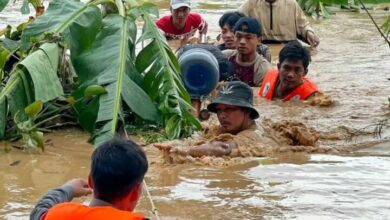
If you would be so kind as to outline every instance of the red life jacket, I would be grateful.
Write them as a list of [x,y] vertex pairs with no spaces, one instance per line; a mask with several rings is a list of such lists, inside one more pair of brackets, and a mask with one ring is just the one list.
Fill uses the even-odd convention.
[[46,215],[41,218],[41,220],[111,220],[109,219],[118,220],[145,220],[144,216],[140,214],[126,211],[119,210],[109,206],[93,207],[86,206],[81,204],[70,202],[65,203],[61,203],[50,208],[46,214]]
[[[305,100],[314,93],[318,92],[319,90],[316,84],[308,79],[307,77],[303,77],[303,84],[302,84],[295,89],[283,99],[283,101],[296,100]],[[258,94],[259,96],[269,100],[272,100],[275,89],[279,74],[279,72],[277,69],[273,69],[268,71],[265,75],[263,82],[259,90]]]

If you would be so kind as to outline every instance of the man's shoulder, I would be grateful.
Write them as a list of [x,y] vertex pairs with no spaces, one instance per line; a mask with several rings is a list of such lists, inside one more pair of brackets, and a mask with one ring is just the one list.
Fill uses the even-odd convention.
[[156,24],[159,28],[167,26],[170,26],[171,24],[171,16],[169,15],[167,15],[160,18],[161,19],[156,20],[155,24],[156,22]]

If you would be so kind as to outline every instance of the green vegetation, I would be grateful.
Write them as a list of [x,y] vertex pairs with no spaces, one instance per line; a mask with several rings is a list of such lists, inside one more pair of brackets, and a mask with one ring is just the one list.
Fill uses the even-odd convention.
[[[139,3],[134,0],[119,1],[109,0],[95,0],[85,3],[75,0],[53,0],[43,15],[20,26],[19,31],[8,27],[0,33],[6,37],[0,40],[0,79],[3,83],[0,89],[0,139],[23,138],[27,146],[35,146],[43,149],[42,132],[54,125],[75,122],[91,133],[91,141],[96,145],[116,135],[119,130],[129,126],[143,128],[147,125],[161,131],[162,136],[171,139],[188,136],[195,130],[200,128],[200,123],[191,113],[190,98],[182,83],[177,59],[167,44],[165,38],[154,25],[153,16],[158,16],[158,9],[151,3]],[[97,6],[108,4],[113,5],[117,12],[104,15]],[[143,21],[142,35],[137,36],[136,19]],[[0,10],[8,1],[0,0]]]

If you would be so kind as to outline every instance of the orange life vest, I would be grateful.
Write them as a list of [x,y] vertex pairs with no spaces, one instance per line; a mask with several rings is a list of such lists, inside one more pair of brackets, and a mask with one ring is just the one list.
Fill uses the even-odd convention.
[[[318,92],[319,90],[316,84],[305,77],[303,77],[303,84],[302,84],[295,89],[283,99],[283,101],[296,100],[304,100],[314,93]],[[263,82],[259,90],[258,94],[259,96],[269,100],[272,100],[276,85],[279,76],[279,72],[277,69],[273,69],[268,71],[265,75]]]
[[111,220],[109,219],[117,220],[145,220],[144,216],[140,214],[126,211],[119,210],[109,206],[93,207],[86,206],[81,204],[70,202],[65,203],[61,203],[50,208],[46,214],[41,220]]

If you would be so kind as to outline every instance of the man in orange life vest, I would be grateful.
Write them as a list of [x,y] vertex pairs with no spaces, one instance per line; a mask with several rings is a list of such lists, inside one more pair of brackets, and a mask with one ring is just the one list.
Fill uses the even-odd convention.
[[276,99],[280,99],[284,101],[295,100],[306,100],[320,92],[316,84],[309,80],[306,76],[308,69],[309,62],[311,61],[310,52],[297,41],[289,42],[280,52],[279,57],[278,69],[269,70],[265,75],[259,91],[258,95],[269,100]]
[[[141,196],[143,179],[148,167],[148,163],[145,154],[137,144],[131,141],[113,140],[105,143],[96,149],[92,155],[91,171],[88,179],[88,183],[82,179],[73,179],[61,187],[51,190],[40,200],[31,213],[30,220],[68,220],[72,219],[85,220],[103,220],[112,219],[119,220],[123,219],[130,220],[140,220],[145,219],[143,215],[132,212]],[[81,197],[92,193],[93,188],[93,198],[88,206],[77,203],[69,202],[75,197]]]

